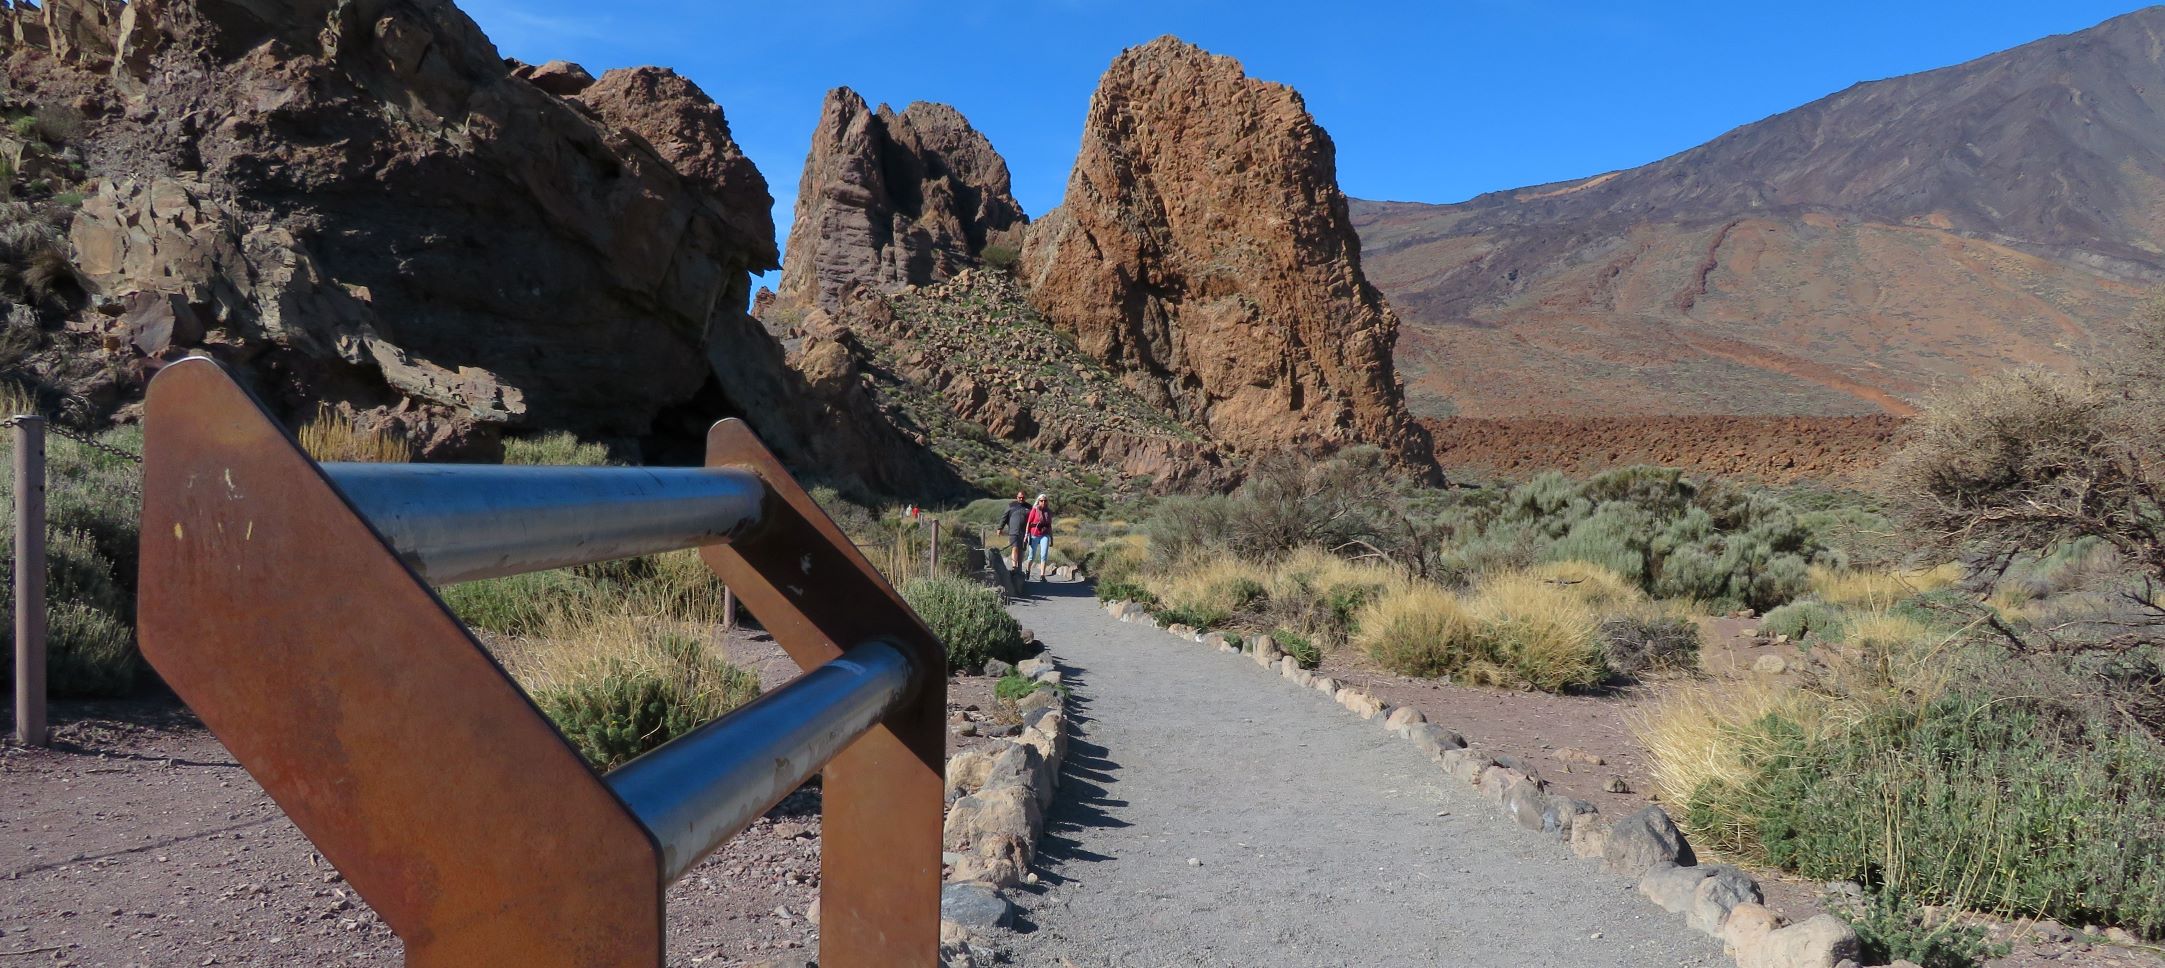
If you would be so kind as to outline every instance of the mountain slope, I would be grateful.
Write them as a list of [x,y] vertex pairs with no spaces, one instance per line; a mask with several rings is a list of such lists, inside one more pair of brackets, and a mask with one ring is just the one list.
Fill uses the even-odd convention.
[[1637,169],[1482,196],[1458,205],[1354,202],[1368,272],[1407,323],[1398,356],[1416,411],[1505,417],[1533,413],[1901,413],[1931,385],[2020,362],[2064,366],[2165,280],[2165,8],[2149,8],[2075,34],[2054,37],[1945,69],[1865,84],[1728,133],[1700,147]]

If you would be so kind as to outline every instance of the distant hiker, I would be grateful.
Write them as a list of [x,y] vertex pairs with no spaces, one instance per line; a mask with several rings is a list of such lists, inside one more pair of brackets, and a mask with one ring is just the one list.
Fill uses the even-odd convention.
[[1028,536],[1028,560],[1039,565],[1038,579],[1043,580],[1049,567],[1049,547],[1053,525],[1053,516],[1049,509],[1048,496],[1040,492],[1029,509],[1026,525]]
[[1007,508],[1001,520],[1000,531],[1009,538],[1010,559],[1015,572],[1019,573],[1023,570],[1028,519],[1032,511],[1030,504],[1026,502],[1025,492],[1018,491]]

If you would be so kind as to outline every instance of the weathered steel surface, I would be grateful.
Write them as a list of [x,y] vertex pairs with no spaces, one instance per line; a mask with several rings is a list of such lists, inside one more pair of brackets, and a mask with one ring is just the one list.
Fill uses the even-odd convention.
[[825,968],[932,968],[937,965],[945,690],[945,653],[935,637],[740,420],[718,423],[709,434],[708,466],[736,466],[753,470],[766,480],[769,493],[759,529],[735,542],[701,549],[706,561],[800,666],[808,669],[840,655],[843,645],[884,637],[908,650],[920,687],[900,708],[828,764],[823,780],[821,965]]
[[409,964],[431,968],[490,966],[656,967],[662,962],[662,895],[657,849],[649,835],[480,646],[251,398],[207,359],[169,365],[152,384],[147,407],[139,614],[142,647],[155,668],[406,943]]

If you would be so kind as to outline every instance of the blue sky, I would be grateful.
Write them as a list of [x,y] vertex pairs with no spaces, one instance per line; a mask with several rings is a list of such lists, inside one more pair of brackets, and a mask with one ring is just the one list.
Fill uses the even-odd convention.
[[1336,4],[1178,0],[919,0],[729,3],[682,0],[458,0],[507,55],[533,62],[569,58],[594,71],[641,64],[669,65],[692,78],[721,103],[737,138],[775,190],[777,228],[784,233],[821,98],[831,86],[850,85],[871,102],[947,101],[963,112],[1009,160],[1019,201],[1033,218],[1059,203],[1095,80],[1119,50],[1167,33],[1241,60],[1251,75],[1296,86],[1337,144],[1341,184],[1357,197],[1445,202],[1493,191],[1640,165],[1859,82],[1944,66],[2139,9],[2125,0],[1832,0],[1814,5],[1688,1],[1619,4],[1612,0],[1465,0]]

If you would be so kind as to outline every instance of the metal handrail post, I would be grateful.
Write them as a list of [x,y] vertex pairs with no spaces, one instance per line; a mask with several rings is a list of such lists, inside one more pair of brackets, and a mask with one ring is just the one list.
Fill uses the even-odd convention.
[[44,746],[47,742],[47,629],[45,525],[45,419],[39,415],[15,417],[13,469],[15,481],[14,606],[16,730],[19,742],[27,746]]

